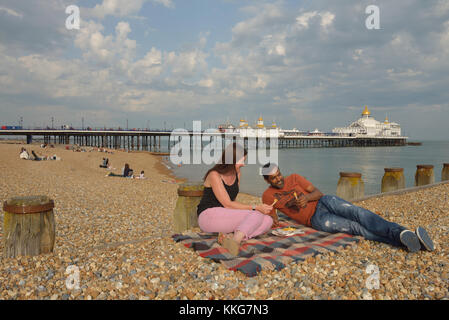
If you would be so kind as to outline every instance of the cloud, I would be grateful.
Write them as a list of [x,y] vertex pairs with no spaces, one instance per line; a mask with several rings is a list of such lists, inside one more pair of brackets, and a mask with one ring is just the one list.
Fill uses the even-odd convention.
[[[197,40],[190,43],[182,43],[182,39],[164,39],[157,44],[151,36],[143,37],[131,19],[142,14],[145,3],[173,8],[174,1],[101,1],[91,9],[90,19],[82,13],[82,28],[73,33],[64,29],[64,8],[68,1],[51,0],[41,3],[42,9],[32,2],[31,9],[19,2],[4,4],[0,1],[0,93],[2,114],[8,115],[26,110],[38,119],[48,112],[68,117],[89,114],[100,122],[103,115],[110,122],[120,122],[126,114],[139,120],[151,116],[152,121],[166,117],[185,122],[185,115],[206,121],[244,116],[249,120],[261,114],[267,119],[275,118],[280,126],[327,130],[355,119],[367,103],[376,116],[384,117],[385,110],[405,128],[413,128],[421,115],[430,120],[432,114],[447,120],[449,73],[449,8],[446,1],[429,1],[426,5],[417,0],[402,2],[378,1],[381,17],[381,30],[366,30],[364,3],[356,0],[336,3],[320,0],[313,1],[305,6],[283,2],[246,2],[236,17],[240,18],[229,27],[229,39],[217,42],[212,27],[202,25]],[[33,9],[40,13],[40,17],[32,16]]]
[[174,4],[172,0],[103,0],[102,4],[98,4],[91,8],[84,8],[83,12],[86,12],[86,17],[89,18],[103,19],[108,16],[123,17],[127,17],[131,16],[135,18],[143,18],[138,16],[132,16],[137,13],[138,13],[146,2],[151,2],[155,4],[159,4],[165,7],[170,8],[175,8]]
[[5,13],[11,16],[13,16],[21,19],[23,18],[23,14],[17,12],[11,9],[3,7],[0,6],[0,13],[4,12]]
[[65,29],[65,20],[67,16],[64,11],[68,4],[68,0],[28,1],[8,1],[0,0],[0,42],[6,45],[8,53],[17,54],[25,52],[30,53],[35,53],[58,54],[65,50],[70,43],[71,39],[71,35],[69,31]]

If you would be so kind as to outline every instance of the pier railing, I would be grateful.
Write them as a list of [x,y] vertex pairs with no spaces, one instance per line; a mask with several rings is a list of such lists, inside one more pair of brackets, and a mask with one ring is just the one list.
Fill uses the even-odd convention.
[[246,147],[251,148],[269,148],[274,145],[277,148],[303,148],[326,147],[366,147],[389,146],[402,146],[406,145],[407,137],[355,137],[333,136],[287,136],[278,138],[276,137],[249,137],[241,138],[238,133],[214,132],[191,132],[193,131],[176,132],[165,130],[143,130],[128,130],[120,129],[108,130],[100,129],[96,130],[62,129],[29,129],[25,130],[0,130],[0,135],[19,136],[25,136],[28,144],[33,142],[33,137],[43,137],[43,142],[49,144],[76,144],[80,146],[105,147],[103,148],[138,150],[155,150],[167,147],[167,151],[183,137],[189,136],[191,140],[195,137],[200,137],[202,143],[207,141],[210,138],[219,136],[225,145],[226,141],[233,141],[242,140]]

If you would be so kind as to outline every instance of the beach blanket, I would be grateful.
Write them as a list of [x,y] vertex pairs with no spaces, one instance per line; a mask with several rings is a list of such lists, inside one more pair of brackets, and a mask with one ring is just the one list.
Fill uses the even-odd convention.
[[302,229],[304,233],[291,236],[275,236],[270,232],[244,242],[238,256],[233,256],[224,248],[219,245],[217,241],[217,233],[197,233],[190,231],[173,235],[174,241],[182,243],[185,247],[193,249],[202,257],[221,263],[228,269],[241,272],[250,277],[257,275],[262,270],[280,270],[290,263],[295,262],[304,261],[307,257],[329,252],[335,252],[339,249],[358,242],[359,238],[347,234],[341,233],[332,234],[315,230],[298,224],[284,215],[279,215],[279,221],[282,228],[290,226]]

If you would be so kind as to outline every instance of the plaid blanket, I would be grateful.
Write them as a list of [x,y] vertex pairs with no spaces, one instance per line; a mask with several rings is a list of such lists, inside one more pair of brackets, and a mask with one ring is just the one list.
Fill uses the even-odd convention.
[[336,252],[339,247],[343,247],[358,242],[359,238],[347,234],[341,233],[332,234],[315,230],[298,224],[284,215],[279,215],[280,227],[294,226],[303,230],[304,234],[282,237],[273,235],[269,232],[265,234],[244,242],[240,248],[240,252],[238,256],[233,256],[224,248],[219,245],[217,241],[217,233],[197,233],[190,231],[180,234],[176,234],[172,236],[174,241],[182,243],[184,246],[194,249],[202,257],[208,258],[216,262],[220,262],[229,269],[234,271],[238,270],[250,277],[257,275],[263,269],[280,270],[293,261],[303,261],[308,257],[331,251]]

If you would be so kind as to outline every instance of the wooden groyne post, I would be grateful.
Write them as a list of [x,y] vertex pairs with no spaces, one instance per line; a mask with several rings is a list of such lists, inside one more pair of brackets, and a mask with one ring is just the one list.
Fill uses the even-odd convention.
[[404,169],[402,168],[384,168],[385,173],[382,179],[381,188],[381,193],[393,191],[406,188],[405,187]]
[[417,165],[417,169],[415,175],[415,186],[419,186],[436,183],[435,182],[434,169],[434,165]]
[[339,197],[348,201],[358,198],[362,198],[364,195],[364,183],[362,179],[361,180],[362,175],[361,173],[351,172],[340,172],[340,178],[338,182],[336,195]]
[[441,181],[444,181],[449,180],[449,163],[444,163],[443,166],[441,177]]
[[174,212],[173,219],[174,217],[174,228],[175,232],[182,232],[198,226],[197,207],[200,201],[204,191],[204,187],[202,183],[183,183],[178,188],[178,198]]
[[16,197],[4,202],[3,208],[4,212],[4,226],[3,230],[4,258],[13,258],[22,255],[34,256],[40,254],[49,253],[53,251],[55,239],[55,222],[53,210],[54,206],[54,202],[45,196],[30,196],[26,197]]

